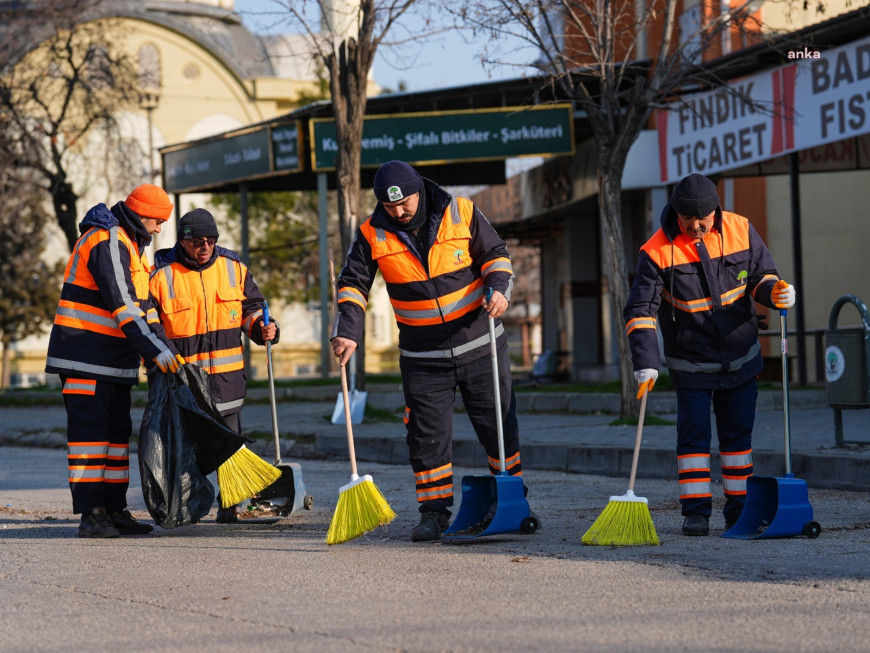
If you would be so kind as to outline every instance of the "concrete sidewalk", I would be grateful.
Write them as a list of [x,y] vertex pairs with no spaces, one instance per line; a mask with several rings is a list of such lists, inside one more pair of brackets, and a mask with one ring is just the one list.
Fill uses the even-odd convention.
[[[620,401],[617,395],[541,392],[521,392],[517,394],[523,463],[525,468],[623,477],[628,480],[636,431],[635,426],[611,426]],[[824,390],[795,390],[790,393],[791,472],[812,487],[858,491],[870,489],[870,410],[843,411],[845,440],[858,442],[836,449],[832,408],[827,406]],[[282,458],[290,460],[308,457],[347,457],[346,428],[329,421],[336,403],[337,387],[308,388],[278,389],[277,415],[282,444]],[[396,413],[395,421],[368,421],[353,428],[357,460],[403,465],[408,461],[400,412],[404,403],[399,387],[381,387],[369,390],[367,405]],[[651,393],[648,411],[670,424],[645,426],[637,478],[676,479],[675,434],[675,398],[672,392]],[[62,405],[3,408],[0,420],[0,443],[34,446],[65,446],[65,413]],[[762,391],[759,397],[753,441],[755,474],[783,477],[785,470],[783,413],[779,391]],[[250,447],[266,459],[274,458],[271,413],[266,390],[254,389],[243,412],[244,432],[264,437]],[[454,416],[454,464],[485,470],[487,460],[458,401]],[[714,435],[713,475],[717,479],[719,463]],[[143,409],[134,407],[134,430],[138,427]]]

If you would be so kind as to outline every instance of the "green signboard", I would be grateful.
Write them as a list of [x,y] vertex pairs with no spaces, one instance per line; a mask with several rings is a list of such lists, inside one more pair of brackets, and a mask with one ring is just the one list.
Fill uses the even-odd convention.
[[[455,161],[489,160],[525,156],[568,155],[574,152],[572,105],[564,104],[544,107],[518,107],[470,111],[366,116],[363,130],[361,160],[361,166],[376,166],[390,160],[401,160],[415,164],[431,164]],[[311,120],[312,166],[315,170],[333,170],[338,149],[334,119]]]
[[299,133],[298,122],[287,125],[273,126],[271,132],[273,159],[273,172],[295,172],[301,170],[301,160],[299,154]]
[[180,192],[193,188],[205,188],[248,179],[276,172],[296,172],[302,169],[299,153],[299,127],[297,121],[289,124],[266,127],[167,152],[163,158],[165,172],[165,189],[169,192]]

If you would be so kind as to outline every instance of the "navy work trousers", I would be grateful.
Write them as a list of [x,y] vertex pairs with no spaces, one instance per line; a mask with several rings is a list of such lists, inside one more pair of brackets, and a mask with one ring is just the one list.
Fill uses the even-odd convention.
[[67,416],[68,468],[74,513],[89,513],[94,507],[104,507],[109,512],[121,511],[127,508],[126,494],[129,484],[129,442],[132,431],[131,408],[131,385],[79,378],[62,375],[63,395]]
[[[752,474],[751,457],[751,442],[758,392],[755,378],[735,388],[711,390],[707,389],[676,388],[677,404],[677,429],[678,433],[677,450],[678,461],[706,458],[706,470],[703,464],[680,466],[680,474],[682,515],[703,514],[709,518],[712,511],[712,500],[709,457],[712,437],[711,404],[715,415],[720,455],[723,461],[723,478],[727,475],[724,514],[727,521],[736,520],[742,511],[745,500],[745,478]],[[739,468],[725,468],[725,461],[737,458],[744,461]],[[692,484],[705,489],[694,493],[683,492],[683,487]]]
[[[415,479],[420,512],[436,511],[449,512],[447,508],[453,505],[452,449],[454,403],[456,390],[460,391],[464,407],[479,440],[487,453],[490,472],[494,474],[500,471],[492,361],[491,356],[485,356],[458,367],[434,367],[410,358],[402,357],[400,363],[406,407],[405,420],[407,431],[406,438]],[[519,432],[516,414],[516,405],[506,345],[498,350],[499,386],[507,473],[520,476],[522,471],[519,451]]]

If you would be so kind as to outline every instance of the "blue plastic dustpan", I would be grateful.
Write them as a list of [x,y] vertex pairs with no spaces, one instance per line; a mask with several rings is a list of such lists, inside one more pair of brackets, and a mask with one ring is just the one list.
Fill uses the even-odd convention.
[[[538,527],[537,519],[531,513],[525,495],[522,477],[500,473],[494,476],[465,476],[462,480],[462,499],[458,514],[444,535],[460,538],[469,538],[514,532],[533,533]],[[495,506],[495,514],[490,514],[490,506]]]
[[784,477],[752,476],[747,479],[746,503],[739,519],[722,537],[740,539],[761,539],[788,537],[804,535],[812,539],[820,534],[822,528],[813,518],[813,509],[809,501],[806,481],[795,478],[793,474],[788,474]]
[[[515,532],[534,533],[539,525],[537,517],[531,514],[525,494],[522,476],[512,476],[506,471],[502,423],[496,341],[494,319],[489,316],[490,351],[493,373],[493,389],[498,440],[500,471],[495,475],[464,476],[462,480],[462,498],[459,511],[451,526],[445,531],[444,536],[473,538],[481,536]],[[487,301],[492,297],[492,288],[486,288]]]
[[784,477],[754,476],[747,477],[746,499],[742,513],[736,523],[724,533],[721,537],[740,539],[765,539],[805,535],[809,538],[816,538],[821,532],[821,525],[813,519],[813,510],[808,498],[807,483],[803,480],[797,479],[791,471],[791,463],[788,379],[788,348],[786,318],[787,309],[780,309],[781,349],[783,384],[784,440],[786,473]]

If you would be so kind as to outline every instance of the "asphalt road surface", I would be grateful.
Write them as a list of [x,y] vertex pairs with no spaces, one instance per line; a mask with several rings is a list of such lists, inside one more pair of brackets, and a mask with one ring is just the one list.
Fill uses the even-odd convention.
[[[417,521],[412,474],[407,466],[360,463],[360,474],[370,474],[398,515],[393,523],[347,543],[327,547],[324,540],[341,485],[350,480],[349,464],[341,460],[302,460],[303,480],[315,506],[273,523],[215,524],[215,508],[201,523],[144,536],[105,540],[78,539],[65,476],[65,450],[0,446],[0,650],[5,652],[160,651],[180,652],[305,651],[869,651],[870,645],[870,498],[867,494],[810,489],[810,501],[824,532],[816,539],[735,540],[722,538],[722,515],[715,513],[710,537],[683,537],[674,481],[639,479],[636,492],[648,498],[661,545],[618,548],[581,545],[580,538],[613,496],[625,493],[626,480],[530,470],[525,475],[530,505],[543,522],[539,532],[477,538],[458,543],[411,543],[407,535]],[[135,468],[128,497],[134,515],[148,520]],[[457,482],[465,473],[482,474],[484,470],[456,469]]]

